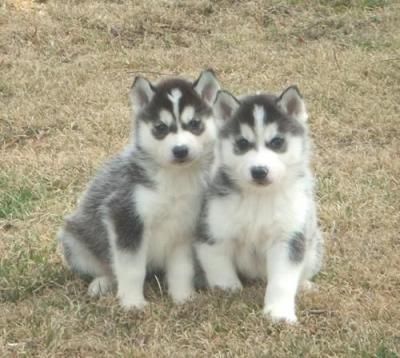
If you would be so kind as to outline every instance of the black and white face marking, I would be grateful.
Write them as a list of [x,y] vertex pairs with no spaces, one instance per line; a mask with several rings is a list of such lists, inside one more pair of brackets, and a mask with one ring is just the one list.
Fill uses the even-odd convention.
[[252,115],[254,119],[254,125],[252,126],[246,123],[241,123],[239,126],[239,133],[235,135],[235,146],[234,148],[235,154],[239,155],[244,154],[250,150],[257,150],[265,146],[267,148],[278,153],[282,153],[286,151],[287,147],[287,144],[285,140],[285,134],[279,132],[278,128],[274,122],[268,124],[268,114],[262,105],[254,105],[254,109]]
[[214,114],[219,121],[224,123],[220,126],[220,142],[219,153],[222,164],[234,175],[236,180],[244,185],[263,186],[280,182],[286,175],[289,168],[303,160],[305,133],[305,121],[307,117],[304,103],[296,87],[290,87],[279,97],[264,94],[260,95],[249,96],[240,101],[225,91],[219,91],[214,107]]
[[211,103],[215,98],[219,86],[212,71],[208,70],[201,73],[200,77],[193,83],[177,78],[166,80],[155,86],[141,77],[141,81],[136,80],[132,88],[131,98],[136,111],[136,132],[137,144],[156,159],[161,164],[178,164],[191,162],[201,157],[204,151],[210,151],[210,143],[214,141],[216,136],[215,124],[212,115]]

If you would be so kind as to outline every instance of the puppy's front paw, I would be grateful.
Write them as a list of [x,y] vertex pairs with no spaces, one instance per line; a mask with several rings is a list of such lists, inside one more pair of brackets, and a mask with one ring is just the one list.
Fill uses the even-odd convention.
[[295,314],[294,309],[289,308],[278,305],[266,305],[263,311],[263,312],[266,317],[270,319],[274,322],[284,322],[290,324],[296,324],[297,322],[297,318]]
[[237,282],[233,283],[225,284],[220,284],[213,287],[215,287],[221,289],[225,291],[236,292],[242,290],[243,286],[242,286],[241,282]]
[[170,292],[170,295],[175,304],[183,304],[194,299],[195,295],[195,291],[192,289],[189,290],[181,291]]
[[146,306],[149,303],[142,297],[131,296],[125,295],[120,295],[118,296],[121,307],[125,310],[143,310]]
[[216,288],[221,289],[225,291],[230,291],[232,292],[239,291],[243,288],[242,284],[238,278],[233,278],[231,279],[220,280],[217,282],[215,282],[210,285],[212,288]]

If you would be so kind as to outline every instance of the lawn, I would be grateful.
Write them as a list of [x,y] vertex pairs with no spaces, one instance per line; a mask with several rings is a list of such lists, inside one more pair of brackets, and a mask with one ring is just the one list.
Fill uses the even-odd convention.
[[[0,0],[0,356],[132,356],[359,357],[395,358],[400,355],[400,22],[400,2],[393,0],[254,0],[250,1],[218,0],[157,1],[153,0]],[[195,300],[182,306],[175,306],[155,279],[146,286],[145,294],[152,303],[142,312],[123,312],[114,296],[93,300],[86,295],[87,284],[69,272],[62,263],[55,237],[65,215],[73,210],[80,193],[103,160],[121,149],[127,142],[130,128],[128,92],[134,76],[139,73],[154,81],[162,76],[178,74],[194,79],[202,68],[214,67],[222,86],[236,94],[259,90],[278,92],[290,84],[298,84],[308,105],[314,148],[313,167],[317,176],[319,213],[326,240],[326,255],[323,269],[316,279],[318,291],[298,295],[299,326],[273,325],[261,315],[265,286],[263,282],[249,283],[241,293],[200,292]]]

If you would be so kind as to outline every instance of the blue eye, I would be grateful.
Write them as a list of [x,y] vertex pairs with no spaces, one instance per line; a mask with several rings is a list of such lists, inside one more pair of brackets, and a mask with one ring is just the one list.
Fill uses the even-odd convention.
[[281,148],[284,144],[285,143],[285,139],[281,137],[274,137],[268,144],[267,146],[274,150],[274,149],[277,150],[281,149]]

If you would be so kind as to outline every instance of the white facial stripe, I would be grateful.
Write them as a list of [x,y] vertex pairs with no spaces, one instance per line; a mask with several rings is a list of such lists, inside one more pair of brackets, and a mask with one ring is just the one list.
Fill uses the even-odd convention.
[[190,122],[193,119],[194,115],[195,112],[193,107],[192,106],[189,106],[185,107],[182,113],[181,117],[181,121],[186,124]]
[[278,130],[277,123],[273,122],[273,123],[267,125],[265,129],[264,130],[264,136],[263,138],[264,142],[269,142],[278,134]]
[[264,135],[264,118],[266,114],[264,109],[263,106],[257,105],[254,106],[253,114],[255,125],[255,130],[256,132],[258,145],[261,145],[263,141]]
[[252,156],[249,160],[250,165],[248,166],[266,166],[268,167],[272,165],[270,164],[277,160],[277,154],[272,151],[265,148],[261,148],[258,152],[253,155]]
[[170,94],[168,94],[168,96],[169,100],[172,102],[173,108],[173,112],[176,120],[178,123],[179,113],[179,103],[180,99],[182,96],[182,94],[180,90],[176,88],[172,89]]
[[172,141],[173,139],[174,145],[182,146],[180,145],[185,145],[190,147],[190,143],[191,143],[193,139],[193,135],[186,131],[178,131],[178,133],[171,136]]
[[251,143],[254,143],[255,141],[255,135],[252,129],[246,124],[241,124],[241,126],[240,127],[242,136],[246,139]]
[[160,120],[169,127],[173,122],[173,118],[172,114],[168,111],[164,109],[163,108],[160,112]]

